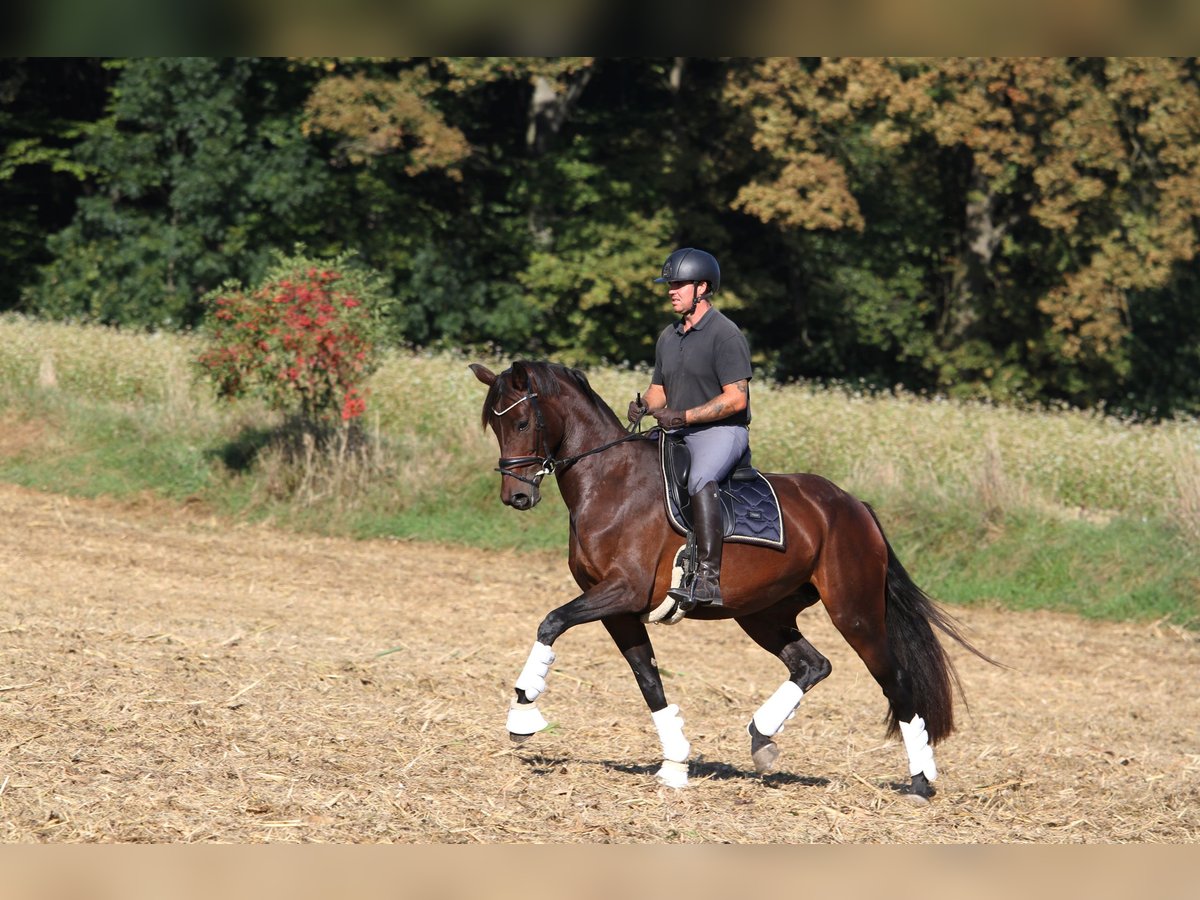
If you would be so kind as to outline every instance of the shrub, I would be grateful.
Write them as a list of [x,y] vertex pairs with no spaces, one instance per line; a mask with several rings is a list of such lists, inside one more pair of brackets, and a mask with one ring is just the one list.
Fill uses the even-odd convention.
[[233,400],[250,394],[260,397],[273,409],[317,427],[352,422],[366,412],[366,379],[377,368],[379,326],[387,301],[378,275],[354,266],[348,254],[326,262],[306,258],[300,246],[292,257],[280,256],[259,287],[247,292],[238,282],[228,282],[204,298],[206,313],[202,326],[206,346],[197,359],[202,370],[214,381],[218,395]]

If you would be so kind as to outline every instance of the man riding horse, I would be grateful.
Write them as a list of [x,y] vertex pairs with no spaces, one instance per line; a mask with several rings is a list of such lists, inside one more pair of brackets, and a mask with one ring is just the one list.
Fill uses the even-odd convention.
[[[821,476],[807,473],[756,475],[757,482],[738,478],[748,441],[750,360],[746,343],[738,328],[710,304],[721,280],[717,260],[703,251],[685,247],[669,255],[658,281],[669,283],[672,308],[681,317],[658,338],[654,375],[644,398],[629,404],[631,421],[651,412],[662,428],[680,434],[691,452],[689,490],[698,562],[697,605],[686,586],[671,599],[694,621],[730,619],[787,668],[787,679],[757,710],[746,727],[756,773],[774,772],[780,751],[774,739],[808,692],[832,673],[832,664],[801,634],[798,614],[817,603],[865,664],[889,703],[888,733],[902,738],[912,780],[902,791],[919,802],[928,801],[937,772],[931,747],[954,731],[954,665],[934,633],[937,629],[983,658],[936,603],[915,584],[896,556],[872,508]],[[538,503],[542,478],[553,473],[570,516],[568,565],[581,593],[543,616],[526,663],[515,683],[506,723],[511,739],[520,742],[549,726],[537,705],[556,657],[553,645],[569,628],[601,621],[631,668],[662,744],[663,764],[655,776],[671,788],[688,784],[690,746],[678,704],[669,704],[648,630],[680,566],[679,528],[673,516],[648,514],[647,497],[671,505],[679,473],[668,483],[665,471],[651,464],[657,451],[665,460],[667,444],[655,445],[624,429],[608,403],[593,390],[583,373],[554,363],[518,361],[499,375],[479,363],[470,368],[487,389],[481,421],[494,432],[499,446],[500,499],[511,508],[528,511]],[[728,572],[720,585],[724,526],[719,484],[728,475],[741,486],[761,483],[780,513],[776,539],[735,540],[731,531]]]
[[629,405],[628,418],[633,423],[649,412],[664,430],[683,438],[691,458],[687,489],[690,497],[699,568],[693,586],[681,585],[668,592],[677,601],[720,606],[723,602],[719,585],[724,534],[719,484],[732,471],[748,448],[750,418],[749,381],[752,376],[748,344],[739,327],[711,304],[721,282],[719,263],[710,253],[694,248],[681,248],[670,254],[654,283],[667,283],[672,310],[681,318],[664,328],[657,341],[652,382],[643,395]]

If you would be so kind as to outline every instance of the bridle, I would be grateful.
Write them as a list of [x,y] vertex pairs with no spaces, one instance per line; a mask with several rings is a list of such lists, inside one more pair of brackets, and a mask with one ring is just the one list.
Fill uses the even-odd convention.
[[[640,418],[631,424],[629,430],[624,436],[573,456],[556,459],[550,452],[545,452],[544,419],[539,405],[537,391],[526,390],[525,395],[502,410],[492,409],[493,414],[499,418],[527,401],[532,407],[537,438],[536,455],[501,457],[495,470],[502,475],[511,477],[535,488],[539,487],[542,478],[568,466],[586,457],[597,454],[628,441],[655,437],[660,429],[656,426],[645,432],[640,432]],[[528,467],[538,465],[538,471],[529,476],[518,473],[515,469]]]
[[[495,470],[499,473],[535,487],[539,486],[541,480],[545,475],[553,473],[557,463],[548,453],[534,456],[501,457]],[[528,389],[523,397],[502,410],[492,409],[494,415],[501,417],[524,402],[529,402],[532,408],[535,421],[535,431],[539,453],[544,447],[544,419],[537,400],[538,394]],[[540,469],[530,477],[517,473],[514,469],[527,467],[540,464]]]

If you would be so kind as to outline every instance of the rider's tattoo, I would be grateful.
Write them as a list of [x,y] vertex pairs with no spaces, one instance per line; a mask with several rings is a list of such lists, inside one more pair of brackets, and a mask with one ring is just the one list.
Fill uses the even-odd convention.
[[[725,417],[729,412],[729,406],[721,397],[717,397],[707,403],[695,408],[691,412],[692,422],[699,423],[717,421]],[[748,380],[744,379],[734,383],[734,386],[739,393],[748,394]]]

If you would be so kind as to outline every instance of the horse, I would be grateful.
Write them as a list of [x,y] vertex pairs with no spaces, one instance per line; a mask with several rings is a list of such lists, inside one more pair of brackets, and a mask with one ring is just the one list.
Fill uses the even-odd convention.
[[[690,749],[677,703],[668,705],[646,624],[671,588],[676,555],[684,541],[664,514],[665,488],[656,442],[626,428],[581,371],[550,362],[517,361],[499,375],[476,363],[469,368],[487,388],[481,423],[494,432],[500,449],[501,502],[523,512],[539,504],[541,479],[553,473],[570,514],[569,568],[582,593],[543,617],[526,663],[516,681],[507,716],[509,738],[519,743],[549,726],[536,704],[555,660],[554,641],[572,627],[600,620],[631,668],[662,745],[663,761],[655,776],[667,787],[687,787]],[[900,735],[908,758],[910,779],[896,788],[916,803],[928,803],[938,774],[932,748],[954,731],[954,689],[962,690],[952,663],[934,632],[935,628],[985,660],[995,662],[965,640],[954,620],[917,586],[897,558],[872,507],[816,474],[764,474],[779,500],[786,550],[727,542],[721,576],[722,606],[698,605],[685,614],[692,620],[733,619],[755,643],[780,659],[789,677],[754,713],[747,726],[754,769],[760,776],[776,771],[780,753],[775,737],[795,714],[803,696],[831,673],[832,665],[797,628],[798,613],[820,601],[839,632],[860,657],[888,700],[887,737]],[[647,497],[657,501],[659,512],[648,510]]]

